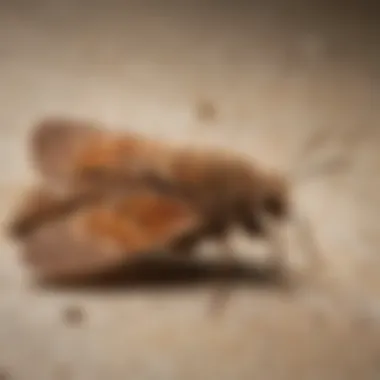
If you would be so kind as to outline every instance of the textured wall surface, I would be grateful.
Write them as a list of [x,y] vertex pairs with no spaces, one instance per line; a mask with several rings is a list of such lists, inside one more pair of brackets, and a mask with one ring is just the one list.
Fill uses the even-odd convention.
[[[29,380],[164,379],[333,379],[378,379],[380,375],[380,262],[379,127],[379,36],[375,11],[364,4],[356,8],[352,2],[319,2],[318,6],[299,1],[252,1],[250,6],[238,3],[233,6],[207,2],[37,0],[2,2],[0,6],[0,148],[1,211],[4,218],[17,194],[33,177],[24,153],[26,133],[34,121],[48,114],[59,114],[88,117],[103,121],[113,128],[127,128],[174,140],[224,146],[246,153],[265,164],[288,170],[293,168],[306,138],[319,129],[328,129],[330,137],[319,153],[320,158],[336,151],[350,159],[348,169],[333,176],[317,178],[294,187],[294,200],[310,218],[326,267],[315,287],[307,283],[297,294],[287,294],[238,282],[225,312],[216,319],[208,315],[207,308],[212,288],[206,284],[181,288],[174,286],[162,290],[120,287],[106,291],[90,290],[85,292],[49,291],[31,286],[12,245],[3,238],[0,266],[0,379]],[[294,241],[288,248],[290,256],[304,253]]]

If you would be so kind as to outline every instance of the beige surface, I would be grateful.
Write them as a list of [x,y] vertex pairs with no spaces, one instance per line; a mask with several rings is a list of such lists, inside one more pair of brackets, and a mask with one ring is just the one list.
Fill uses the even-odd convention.
[[[242,284],[238,285],[224,315],[214,320],[206,313],[211,287],[204,285],[183,289],[169,288],[159,292],[137,288],[83,293],[48,292],[30,287],[13,246],[3,240],[0,270],[0,379],[24,380],[78,379],[232,379],[377,379],[380,375],[380,334],[379,315],[380,273],[378,228],[380,205],[378,170],[380,166],[378,120],[379,87],[378,76],[378,34],[373,10],[323,6],[306,8],[295,3],[278,6],[275,1],[256,1],[254,6],[217,6],[203,2],[162,2],[102,1],[41,1],[25,4],[15,1],[2,4],[0,15],[0,79],[1,209],[5,215],[14,197],[32,177],[23,150],[26,133],[32,122],[48,113],[90,117],[115,125],[173,139],[225,146],[244,152],[267,164],[289,171],[305,137],[318,128],[329,128],[331,137],[320,157],[337,149],[351,158],[350,169],[334,177],[316,179],[295,188],[295,200],[311,220],[328,268],[319,278],[333,278],[327,287],[311,290],[305,285],[297,295],[287,295]],[[77,326],[66,323],[62,312],[70,305],[78,305],[86,311],[83,323]],[[304,253],[294,242],[289,249],[291,256]],[[359,129],[363,130],[353,138],[342,138]],[[73,321],[78,316],[74,309],[69,315]]]

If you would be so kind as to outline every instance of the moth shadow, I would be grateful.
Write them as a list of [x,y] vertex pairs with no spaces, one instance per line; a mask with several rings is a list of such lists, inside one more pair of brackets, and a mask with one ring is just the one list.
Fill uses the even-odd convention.
[[278,267],[263,265],[250,265],[236,262],[232,263],[208,262],[187,259],[159,258],[149,257],[134,263],[122,266],[99,275],[74,280],[38,281],[35,285],[51,289],[56,289],[96,291],[125,291],[133,289],[154,290],[171,290],[203,286],[218,283],[227,283],[232,286],[239,285],[251,285],[257,287],[270,287],[287,289],[290,283],[285,271]]

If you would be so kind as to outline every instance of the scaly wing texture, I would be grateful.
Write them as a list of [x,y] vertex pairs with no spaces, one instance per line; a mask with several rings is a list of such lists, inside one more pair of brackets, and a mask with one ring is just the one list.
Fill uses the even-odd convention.
[[[36,171],[46,182],[55,182],[62,187],[88,181],[86,184],[99,185],[102,179],[112,180],[120,174],[120,168],[124,170],[124,176],[126,179],[129,169],[131,173],[141,169],[147,159],[151,162],[157,150],[162,150],[160,144],[141,136],[126,132],[115,132],[107,131],[104,127],[89,120],[62,118],[57,117],[44,119],[33,126],[29,139],[29,152]],[[97,176],[100,172],[101,177]]]
[[92,202],[102,194],[94,188],[92,192],[86,191],[72,191],[64,196],[45,188],[36,186],[23,194],[21,201],[17,206],[7,226],[8,235],[15,239],[21,240],[37,227],[48,222],[56,219],[76,210],[80,207]]
[[[21,245],[23,262],[29,266],[38,277],[51,279],[78,278],[101,273],[124,264],[134,258],[138,258],[145,253],[169,248],[177,239],[198,228],[200,221],[197,215],[184,203],[174,198],[167,197],[151,192],[145,191],[124,196],[110,196],[70,210],[64,205],[65,199],[42,198],[48,201],[41,207],[41,198],[37,197],[38,201],[33,208],[33,202],[25,203],[25,209],[21,209],[13,219],[21,223],[25,217],[29,222],[28,229],[24,229],[22,234],[14,234]],[[50,218],[46,219],[45,215],[48,209]],[[32,193],[31,200],[36,199]]]
[[43,225],[36,229],[24,239],[21,248],[21,257],[24,264],[28,266],[34,276],[47,280],[71,280],[80,279],[106,272],[120,265],[124,259],[124,253],[116,248],[99,244],[96,239],[92,240],[73,234],[72,227],[70,219],[63,220],[59,220]]
[[53,213],[57,210],[55,197],[50,192],[39,187],[26,190],[21,199],[13,211],[12,215],[6,226],[7,234],[12,238],[16,240],[23,239],[25,235],[37,225],[37,226],[46,219],[47,215]]
[[78,185],[75,182],[75,167],[78,156],[88,146],[97,145],[108,136],[111,136],[111,132],[107,132],[102,126],[90,121],[86,120],[54,117],[41,120],[32,127],[29,137],[28,144],[28,153],[35,170],[40,179],[50,188],[58,193],[64,193],[71,190],[73,186]]

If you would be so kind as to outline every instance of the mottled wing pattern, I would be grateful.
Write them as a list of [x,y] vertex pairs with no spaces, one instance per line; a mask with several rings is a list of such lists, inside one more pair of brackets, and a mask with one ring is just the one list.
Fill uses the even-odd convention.
[[154,143],[130,133],[112,132],[102,126],[89,121],[79,119],[61,118],[56,117],[42,120],[33,126],[29,137],[28,148],[34,167],[41,178],[47,182],[58,183],[61,187],[73,185],[75,181],[88,180],[99,180],[92,183],[96,185],[100,184],[98,173],[102,174],[100,180],[106,179],[111,180],[115,171],[119,168],[118,163],[123,162],[129,162],[133,168],[141,151],[144,156],[147,149],[152,154],[150,146],[154,147]]
[[[146,253],[166,249],[170,250],[171,245],[178,239],[190,233],[199,226],[200,220],[196,214],[182,201],[146,190],[122,196],[108,196],[100,200],[95,201],[70,210],[65,208],[62,204],[66,200],[47,198],[49,202],[41,207],[40,197],[35,209],[28,203],[25,210],[18,210],[18,214],[13,219],[20,223],[25,215],[29,221],[33,220],[28,229],[23,230],[17,234],[13,233],[14,238],[20,243],[22,260],[37,276],[50,279],[73,278],[84,277],[104,272],[122,265],[132,259],[140,257]],[[50,219],[40,217],[39,212],[45,213],[50,207]],[[55,207],[63,212],[53,213]]]

